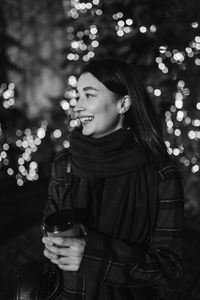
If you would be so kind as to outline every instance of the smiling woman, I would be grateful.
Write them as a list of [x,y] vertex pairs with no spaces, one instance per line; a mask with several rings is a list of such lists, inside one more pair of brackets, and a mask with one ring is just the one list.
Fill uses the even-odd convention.
[[83,131],[81,132],[85,135],[91,136],[95,138],[103,136],[112,132],[122,127],[123,121],[123,116],[122,111],[125,112],[130,106],[130,99],[126,96],[117,98],[115,94],[90,73],[88,72],[81,75],[78,81],[78,85],[77,87],[79,95],[79,100],[74,110],[77,112],[79,118],[83,126]]
[[[85,66],[78,80],[78,88],[79,99],[75,108],[75,112],[80,120],[80,126],[72,131],[70,138],[70,148],[58,154],[53,163],[52,178],[49,189],[49,201],[45,209],[44,217],[62,209],[71,209],[75,212],[79,208],[83,213],[77,217],[84,235],[69,237],[51,236],[43,239],[45,246],[44,255],[60,268],[63,272],[63,284],[60,295],[57,299],[114,300],[156,300],[161,299],[158,292],[158,283],[173,281],[180,277],[182,267],[181,263],[182,255],[181,237],[183,204],[183,196],[181,178],[176,166],[168,154],[161,136],[157,118],[152,108],[145,88],[135,68],[124,62],[106,59],[98,61],[94,60]],[[70,162],[71,172],[67,173]]]

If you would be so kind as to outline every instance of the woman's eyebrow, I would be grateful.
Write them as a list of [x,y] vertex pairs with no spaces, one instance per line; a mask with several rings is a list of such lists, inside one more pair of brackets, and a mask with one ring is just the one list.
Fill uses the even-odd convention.
[[96,91],[100,91],[97,89],[93,87],[89,86],[88,87],[84,87],[83,90],[84,91],[92,90]]

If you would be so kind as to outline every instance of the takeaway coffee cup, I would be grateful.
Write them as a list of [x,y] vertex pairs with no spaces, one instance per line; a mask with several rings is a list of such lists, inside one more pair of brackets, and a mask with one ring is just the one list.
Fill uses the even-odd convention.
[[42,229],[45,236],[55,236],[74,237],[79,237],[81,234],[81,226],[76,215],[76,210],[72,209],[63,209],[53,213],[45,218],[42,225]]

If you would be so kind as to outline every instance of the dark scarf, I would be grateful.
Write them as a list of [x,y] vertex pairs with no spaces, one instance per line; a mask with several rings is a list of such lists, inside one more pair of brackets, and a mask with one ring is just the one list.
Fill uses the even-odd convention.
[[97,139],[85,136],[81,132],[79,127],[71,133],[70,140],[70,158],[72,169],[72,186],[70,192],[71,199],[74,207],[83,207],[87,208],[88,216],[88,225],[93,229],[113,236],[122,240],[127,240],[131,242],[138,242],[142,243],[146,242],[149,238],[154,225],[157,207],[157,175],[153,161],[147,156],[143,148],[135,142],[133,133],[129,130],[125,129],[120,129],[106,136]]

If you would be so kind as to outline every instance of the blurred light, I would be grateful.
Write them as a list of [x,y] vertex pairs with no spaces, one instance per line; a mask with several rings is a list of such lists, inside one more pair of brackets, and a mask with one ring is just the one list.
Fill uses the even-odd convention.
[[95,33],[96,35],[98,31],[96,27],[97,26],[93,27],[90,29],[90,31],[91,33],[95,35]]
[[147,91],[150,93],[152,93],[154,90],[152,86],[147,86]]
[[141,26],[139,29],[141,33],[146,33],[147,32],[147,28],[145,26]]
[[99,42],[95,40],[96,41],[92,41],[91,45],[93,46],[91,47],[95,47],[94,48],[99,46]]
[[19,147],[23,146],[22,145],[22,141],[21,140],[17,140],[16,142],[16,146]]
[[194,22],[192,24],[191,22],[191,26],[194,28],[197,28],[198,26],[198,22]]
[[[22,158],[27,161],[29,160],[30,156],[30,154],[25,152],[22,154]],[[31,150],[31,152],[32,152],[32,151]]]
[[17,179],[17,185],[22,186],[23,186],[24,183],[22,179]]
[[61,106],[63,110],[68,110],[70,106],[68,102],[69,101],[63,100],[61,102]]
[[25,139],[22,143],[22,145],[25,149],[26,148],[28,147],[28,143]]
[[7,151],[9,148],[9,146],[6,142],[3,146],[3,150]]
[[193,125],[197,127],[199,127],[200,125],[200,120],[199,119],[195,119],[193,122]]
[[15,88],[15,84],[13,83],[9,83],[8,88],[10,89],[14,89]]
[[131,19],[127,19],[126,22],[127,25],[130,26],[133,24],[133,20]]
[[173,122],[170,120],[167,121],[167,126],[168,128],[172,128],[173,126]]
[[196,36],[195,38],[195,42],[200,43],[200,36]]
[[159,69],[163,70],[164,68],[165,70],[165,64],[163,63],[159,63],[158,65]]
[[37,169],[38,165],[37,162],[33,161],[32,161],[29,166],[31,169]]
[[84,54],[83,59],[85,62],[89,61],[89,58],[86,54],[85,56]]
[[75,76],[71,75],[70,77],[69,75],[68,82],[71,86],[76,87],[77,83],[77,80]]
[[101,13],[103,13],[101,9],[97,9],[96,11],[96,15],[98,15],[99,16],[103,14]]
[[63,143],[64,148],[69,148],[70,144],[68,140],[65,140]]
[[13,169],[12,168],[8,168],[7,171],[8,175],[12,176],[14,173]]
[[117,31],[117,35],[121,37],[124,35],[124,31],[120,29],[120,30]]
[[95,5],[98,5],[99,4],[99,0],[94,0],[91,2]]
[[3,160],[4,159],[7,157],[7,153],[4,151],[3,150],[0,154]]
[[176,147],[173,151],[173,154],[176,156],[178,156],[180,153],[179,149],[177,148]]
[[167,67],[166,67],[161,71],[166,74],[167,72],[168,74],[168,70],[169,71]]
[[200,109],[200,103],[199,101],[196,105],[196,107],[199,111]]
[[180,80],[179,82],[178,80],[177,87],[182,88],[185,86],[185,82],[182,80]]
[[123,17],[123,13],[122,12],[118,12],[117,15],[118,18],[122,18]]
[[92,8],[92,5],[89,1],[87,4],[86,2],[86,7],[88,10]]
[[57,129],[55,130],[54,130],[53,134],[54,138],[59,138],[63,135],[62,134],[61,130]]
[[167,150],[170,155],[172,154],[172,148],[168,147]]
[[165,53],[165,56],[169,58],[173,55],[172,54],[171,52],[167,50]]
[[176,112],[176,108],[173,104],[170,108],[170,110],[172,113]]
[[18,164],[21,165],[23,165],[25,162],[23,158],[19,158],[18,160]]
[[71,53],[67,55],[67,59],[72,60],[74,59],[74,55],[75,54]]
[[167,46],[160,46],[159,48],[159,52],[163,54],[164,53],[166,52],[167,48]]
[[39,128],[37,132],[37,136],[41,139],[43,139],[45,136],[46,135],[45,130],[42,126],[41,128]]
[[190,161],[187,159],[185,159],[184,164],[187,168],[190,164]]
[[150,30],[152,33],[156,32],[156,26],[155,25],[151,25],[150,28]]
[[160,96],[161,95],[161,91],[159,89],[155,89],[154,92],[155,97],[156,96]]
[[188,137],[191,139],[195,139],[196,136],[195,131],[191,130],[188,132]]
[[71,128],[72,127],[76,127],[78,123],[77,124],[77,120],[71,120],[70,123]]
[[6,167],[7,166],[9,165],[9,160],[6,158],[4,160],[3,158],[3,163]]
[[177,120],[181,122],[183,120],[184,116],[184,112],[182,111],[178,111],[177,113],[177,117],[176,115]]
[[91,58],[93,58],[95,55],[93,51],[89,51],[88,53],[88,57]]
[[167,118],[171,118],[171,114],[172,115],[170,111],[166,111],[165,114],[166,119]]
[[184,120],[187,125],[191,123],[191,118],[190,117],[186,117],[185,120]]
[[195,157],[194,156],[191,160],[191,161],[194,165],[197,161],[197,158]]
[[22,134],[22,131],[19,129],[16,130],[16,134],[19,138]]
[[187,53],[192,53],[192,48],[188,47],[185,48],[185,49]]
[[200,59],[198,58],[195,59],[195,64],[199,66],[200,66]]
[[181,133],[180,129],[176,129],[174,132],[174,133],[176,136],[180,136],[181,134]]
[[125,23],[123,20],[119,20],[121,21],[118,21],[118,25],[121,27],[122,27],[126,24]]
[[195,173],[199,171],[199,167],[196,163],[196,165],[194,165],[191,169],[192,172]]
[[70,101],[70,105],[72,106],[76,106],[77,102],[78,101],[74,98],[73,97]]
[[[41,144],[41,139],[39,137],[34,140],[35,144],[36,146],[37,144],[37,146]],[[33,152],[33,149],[32,150]]]
[[130,27],[126,27],[123,29],[125,33],[130,33],[131,32],[131,28]]
[[177,61],[183,61],[184,59],[184,57],[182,53],[180,52],[176,53],[173,55],[173,58]]
[[182,100],[176,100],[175,102],[175,106],[179,109],[181,109],[183,107],[183,103]]
[[156,57],[155,61],[159,64],[160,63],[162,63],[162,58],[160,57]]

